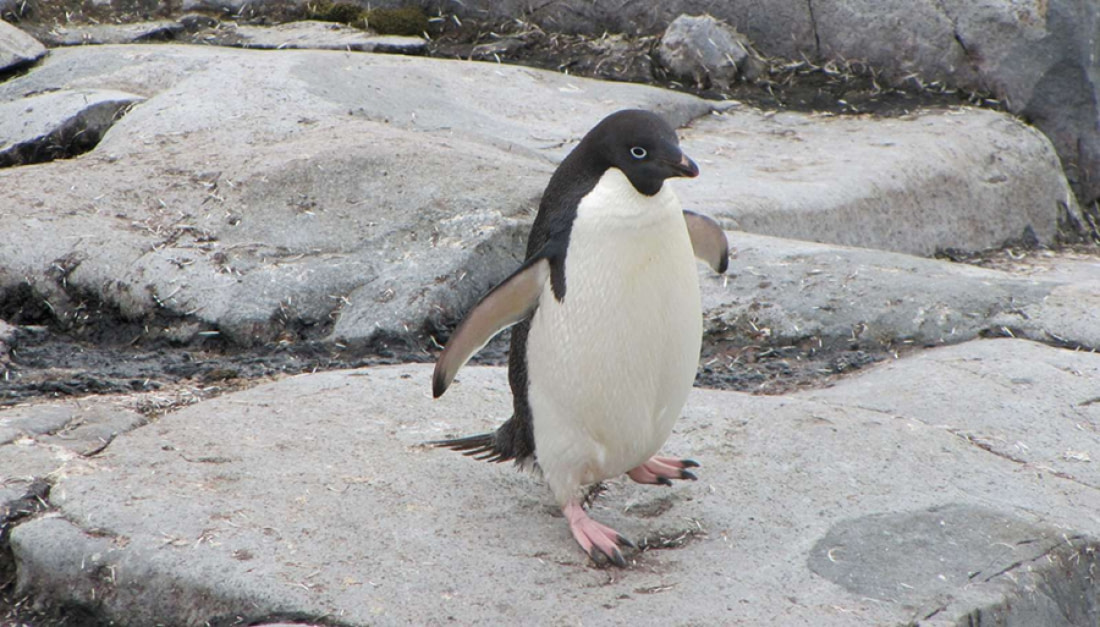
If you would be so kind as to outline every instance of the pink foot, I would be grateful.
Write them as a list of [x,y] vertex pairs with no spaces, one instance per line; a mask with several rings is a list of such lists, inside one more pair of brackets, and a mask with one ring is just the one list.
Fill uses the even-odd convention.
[[578,543],[591,559],[599,565],[603,565],[609,560],[617,566],[626,567],[626,562],[618,546],[625,546],[636,548],[633,542],[622,536],[614,530],[601,524],[590,518],[579,503],[571,502],[564,505],[563,512],[569,523],[571,532]]
[[696,480],[696,475],[685,468],[700,467],[694,460],[655,456],[641,465],[627,472],[628,476],[636,482],[644,484],[658,484],[672,486],[672,479]]

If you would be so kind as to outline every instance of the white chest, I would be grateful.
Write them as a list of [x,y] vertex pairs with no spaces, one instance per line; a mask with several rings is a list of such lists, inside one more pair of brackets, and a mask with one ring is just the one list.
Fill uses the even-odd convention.
[[620,171],[611,169],[580,205],[572,228],[565,265],[565,298],[559,303],[549,289],[542,295],[528,337],[529,393],[539,462],[553,488],[556,473],[574,474],[564,481],[584,484],[619,475],[646,460],[665,442],[691,387],[698,362],[702,325],[696,263],[678,199],[667,184],[652,198],[637,193]]

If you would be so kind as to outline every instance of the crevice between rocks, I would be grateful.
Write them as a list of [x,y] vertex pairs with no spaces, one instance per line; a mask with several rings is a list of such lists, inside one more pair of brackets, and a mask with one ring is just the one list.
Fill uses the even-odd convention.
[[270,624],[295,624],[316,625],[326,627],[354,627],[352,623],[337,620],[327,615],[313,615],[297,612],[289,612],[285,613],[272,613],[253,616],[232,615],[212,617],[203,623],[208,627],[257,627]]
[[959,618],[955,624],[961,627],[982,627],[1012,624],[1100,625],[1100,579],[1097,575],[1097,569],[1100,564],[1100,549],[1095,542],[1082,535],[1066,536],[1063,542],[1031,559],[1018,561],[982,580],[986,584],[1003,575],[1013,588],[999,602],[972,610]]
[[75,157],[93,150],[99,143],[106,132],[133,107],[134,102],[109,100],[97,103],[89,106],[78,114],[63,121],[55,128],[46,134],[24,142],[16,143],[0,151],[0,168],[28,165]]
[[814,39],[815,47],[815,56],[820,58],[822,53],[821,48],[821,44],[819,32],[813,5],[813,0],[806,0],[809,17]]
[[[14,592],[17,576],[15,559],[10,543],[11,532],[16,526],[52,509],[49,499],[51,484],[43,478],[33,480],[22,497],[6,503],[0,511],[0,607],[7,605],[14,605]],[[10,617],[0,615],[0,621]]]
[[[1006,452],[999,450],[991,443],[961,429],[947,428],[947,432],[984,451],[998,457],[1023,466],[1034,466],[1033,462],[1013,456]],[[1066,473],[1043,465],[1042,470],[1056,477],[1068,480],[1087,488],[1097,490],[1100,486],[1082,480]]]

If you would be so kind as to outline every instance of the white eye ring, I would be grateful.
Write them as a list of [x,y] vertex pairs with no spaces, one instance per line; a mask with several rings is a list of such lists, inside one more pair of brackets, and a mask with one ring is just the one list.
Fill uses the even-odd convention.
[[643,159],[647,156],[647,152],[644,148],[639,146],[635,146],[630,149],[630,152],[633,157],[637,159]]

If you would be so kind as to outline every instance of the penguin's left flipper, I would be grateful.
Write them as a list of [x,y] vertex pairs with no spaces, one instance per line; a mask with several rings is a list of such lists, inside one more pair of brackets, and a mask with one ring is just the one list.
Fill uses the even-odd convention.
[[550,261],[545,257],[533,257],[510,276],[486,294],[467,315],[448,342],[435,367],[433,377],[433,397],[437,398],[442,395],[453,380],[458,370],[497,333],[523,320],[533,312],[551,274]]
[[728,242],[724,232],[718,223],[710,217],[690,211],[684,210],[683,212],[694,251],[695,256],[706,263],[720,275],[728,269],[729,253]]
[[697,480],[696,475],[685,469],[699,467],[699,463],[689,459],[682,459],[654,456],[644,463],[627,472],[628,476],[636,482],[644,484],[656,484],[672,486],[672,479],[691,480]]

